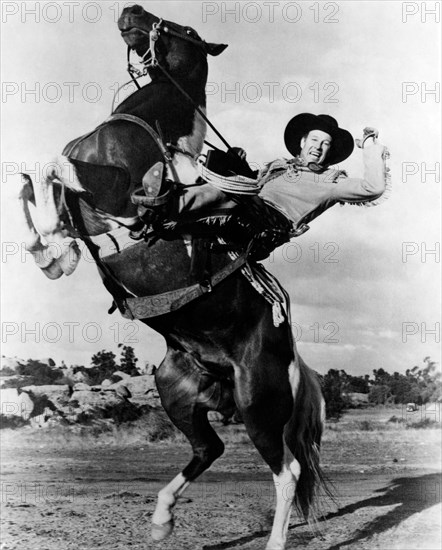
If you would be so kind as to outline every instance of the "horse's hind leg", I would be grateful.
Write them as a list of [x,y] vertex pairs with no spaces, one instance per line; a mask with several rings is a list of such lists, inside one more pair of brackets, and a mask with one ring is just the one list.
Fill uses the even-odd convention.
[[265,550],[284,550],[292,505],[295,495],[297,481],[300,475],[300,465],[287,446],[284,440],[284,431],[293,411],[293,393],[288,374],[292,369],[293,364],[288,368],[283,360],[276,361],[274,356],[267,361],[260,361],[253,366],[250,362],[246,368],[239,368],[235,382],[235,398],[249,435],[257,449],[272,471],[276,494],[276,505],[273,525],[270,538]]
[[232,413],[234,409],[233,397],[227,392],[222,392],[214,380],[200,372],[191,355],[186,353],[169,350],[163,362],[156,373],[156,382],[163,406],[174,424],[187,438],[191,444],[193,452],[193,458],[185,468],[170,483],[160,490],[156,508],[152,518],[152,536],[154,540],[161,540],[167,537],[173,531],[173,516],[172,509],[180,496],[191,482],[209,467],[224,452],[224,445],[211,426],[207,418],[208,410],[217,408],[221,412]]

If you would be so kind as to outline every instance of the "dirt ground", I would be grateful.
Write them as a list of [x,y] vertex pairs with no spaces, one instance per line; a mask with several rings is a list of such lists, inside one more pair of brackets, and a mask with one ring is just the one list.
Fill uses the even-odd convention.
[[[219,427],[220,436],[228,441],[224,456],[187,491],[176,507],[175,531],[167,541],[154,544],[150,538],[150,521],[158,490],[185,465],[189,458],[189,447],[184,443],[125,443],[116,441],[77,442],[48,439],[48,435],[4,430],[2,450],[2,550],[129,550],[225,550],[256,550],[264,548],[271,524],[274,495],[270,472],[247,439],[241,427]],[[329,427],[325,435],[322,454],[323,467],[336,492],[336,504],[323,498],[321,505],[324,516],[313,528],[294,514],[289,528],[288,549],[325,550],[351,549],[424,550],[441,549],[440,434],[437,429],[376,431],[345,430],[345,422],[337,428]]]

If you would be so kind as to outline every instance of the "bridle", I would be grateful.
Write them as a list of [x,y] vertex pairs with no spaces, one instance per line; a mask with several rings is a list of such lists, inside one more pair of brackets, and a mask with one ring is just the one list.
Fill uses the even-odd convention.
[[159,64],[156,52],[156,44],[162,32],[171,36],[173,36],[192,43],[202,48],[205,48],[205,41],[194,38],[190,35],[193,31],[188,27],[185,35],[173,29],[173,22],[165,22],[161,17],[158,22],[153,22],[151,31],[148,32],[137,27],[137,30],[143,34],[149,34],[149,48],[142,57],[140,64],[144,66],[142,71],[138,69],[131,63],[131,47],[128,45],[127,56],[128,65],[127,69],[137,87],[140,87],[138,83],[135,79],[147,75],[149,68],[159,66]]
[[[205,41],[191,37],[192,30],[188,27],[185,34],[181,33],[173,29],[173,23],[169,22],[165,22],[160,17],[159,21],[152,24],[152,28],[149,32],[137,27],[138,31],[149,36],[149,48],[142,57],[140,63],[144,68],[141,70],[135,67],[131,61],[131,52],[132,48],[128,45],[127,54],[127,70],[137,88],[141,88],[137,81],[137,79],[147,75],[150,68],[154,67],[160,69],[162,72],[179,91],[183,95],[191,102],[194,108],[216,134],[227,148],[232,149],[227,141],[211,122],[205,114],[191,97],[158,60],[156,49],[156,44],[162,33],[184,40],[205,49]],[[219,149],[207,141],[204,142],[214,149]]]
[[158,62],[156,55],[155,43],[156,43],[160,35],[160,29],[163,21],[161,18],[157,23],[153,23],[151,31],[148,32],[137,27],[138,32],[146,35],[149,34],[149,48],[142,57],[140,62],[137,64],[143,65],[143,69],[141,70],[135,67],[131,60],[132,47],[128,46],[127,51],[127,70],[137,88],[140,89],[140,85],[138,84],[137,79],[148,74],[148,69],[157,66]]

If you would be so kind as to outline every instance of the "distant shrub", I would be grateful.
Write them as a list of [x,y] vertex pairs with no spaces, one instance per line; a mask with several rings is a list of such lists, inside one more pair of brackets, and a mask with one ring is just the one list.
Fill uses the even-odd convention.
[[388,419],[388,422],[392,423],[396,423],[398,424],[402,423],[406,423],[406,419],[401,417],[397,417],[394,415]]
[[[30,381],[26,384],[32,385],[50,385],[56,383],[56,380],[60,379],[63,375],[63,371],[60,369],[52,368],[54,367],[36,360],[29,359],[25,365],[18,365],[16,372],[20,375],[29,377]],[[25,384],[21,384],[22,387]]]
[[375,429],[372,422],[368,420],[364,420],[360,422],[359,421],[358,428],[359,430],[364,431],[372,431]]
[[3,376],[10,376],[15,374],[15,370],[9,367],[5,366],[1,369],[0,370],[0,375]]
[[407,428],[422,429],[433,428],[440,427],[440,423],[433,419],[427,417],[419,421],[411,423],[407,423]]
[[5,380],[2,387],[4,389],[10,388],[14,388],[18,389],[25,386],[31,385],[35,385],[34,381],[34,377],[30,376],[21,376],[19,377],[13,377],[10,379]]
[[29,424],[29,421],[22,418],[23,417],[15,416],[8,416],[1,414],[0,415],[0,429],[7,429],[5,428],[14,429],[20,428],[22,427]]

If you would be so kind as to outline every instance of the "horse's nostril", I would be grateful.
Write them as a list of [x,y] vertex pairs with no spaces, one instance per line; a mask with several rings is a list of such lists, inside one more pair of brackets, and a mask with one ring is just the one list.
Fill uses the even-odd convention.
[[144,10],[142,6],[138,5],[135,5],[131,7],[130,6],[129,11],[134,15],[140,15],[142,14]]

